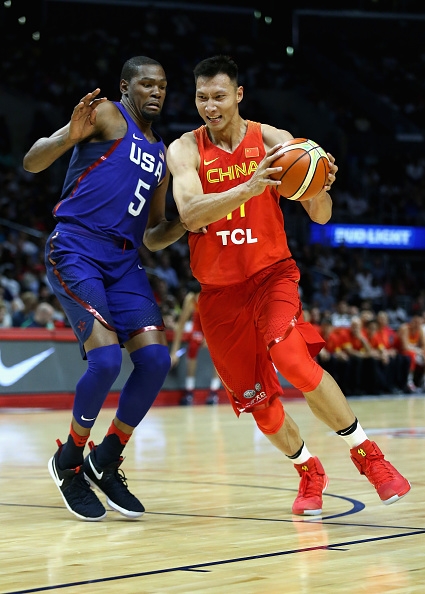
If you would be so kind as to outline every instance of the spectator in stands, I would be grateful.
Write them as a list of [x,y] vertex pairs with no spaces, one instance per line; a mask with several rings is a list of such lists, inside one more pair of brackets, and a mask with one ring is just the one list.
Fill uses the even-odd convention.
[[390,326],[394,328],[398,328],[402,324],[407,322],[409,318],[408,312],[404,306],[400,304],[397,298],[395,293],[390,295],[388,299],[387,306],[385,309],[388,316],[388,321]]
[[371,356],[374,361],[372,367],[373,377],[368,378],[372,387],[371,394],[393,394],[398,392],[396,385],[396,375],[395,377],[396,368],[395,364],[396,356],[392,357],[389,351],[383,347],[377,336],[378,326],[377,319],[374,317],[364,322],[364,331],[365,335],[368,340],[371,347]]
[[7,304],[4,300],[0,299],[0,328],[8,328],[12,327],[12,319],[10,313],[9,313]]
[[352,315],[350,312],[350,307],[346,300],[342,299],[336,302],[335,311],[332,312],[331,317],[332,325],[335,327],[343,327],[348,328],[351,324]]
[[342,347],[349,358],[349,382],[348,395],[379,394],[381,389],[377,369],[378,366],[374,354],[373,349],[366,335],[363,331],[363,326],[360,316],[354,316],[351,321],[350,328],[345,330]]
[[315,291],[312,297],[312,306],[319,308],[321,312],[327,312],[327,314],[331,314],[334,309],[336,303],[336,299],[333,293],[332,281],[326,278],[321,281],[319,289]]
[[351,389],[349,371],[350,373],[349,360],[349,354],[341,347],[344,343],[345,328],[332,326],[332,317],[324,316],[321,321],[319,332],[325,341],[324,347],[317,356],[318,363],[332,375],[340,386],[344,393],[349,394]]
[[166,281],[169,290],[173,292],[177,290],[180,284],[176,271],[171,264],[170,253],[166,250],[162,250],[159,256],[159,260],[157,264],[154,269],[154,273],[161,278]]
[[36,307],[39,302],[37,295],[31,291],[24,291],[18,298],[14,300],[13,304],[15,309],[14,313],[12,315],[12,325],[15,327],[21,327],[25,324],[27,325],[31,323],[33,319],[34,313]]
[[0,270],[0,284],[4,290],[4,298],[11,302],[19,296],[21,290],[19,282],[15,279],[15,268],[13,264],[7,263],[2,266]]
[[34,311],[33,317],[24,322],[21,326],[23,328],[43,328],[51,330],[55,329],[54,318],[54,308],[49,303],[45,302],[40,302],[36,307]]
[[422,326],[423,321],[420,315],[413,315],[408,322],[401,324],[398,330],[401,346],[401,352],[409,357],[410,363],[407,385],[408,390],[411,394],[422,390],[424,385],[425,367],[425,335]]
[[163,278],[153,274],[150,276],[150,280],[153,290],[155,299],[160,309],[163,319],[166,330],[173,330],[178,316],[178,305],[176,297],[169,291],[167,281]]
[[368,264],[363,263],[355,276],[358,288],[358,294],[360,301],[369,300],[374,303],[382,304],[381,302],[384,294],[382,286],[376,282]]
[[410,357],[401,352],[400,338],[396,330],[391,327],[388,322],[388,315],[386,311],[380,309],[376,316],[377,327],[371,339],[372,346],[381,352],[384,362],[388,360],[386,367],[387,373],[390,377],[390,382],[394,387],[396,391],[403,392],[409,392],[410,390],[407,385],[410,366]]

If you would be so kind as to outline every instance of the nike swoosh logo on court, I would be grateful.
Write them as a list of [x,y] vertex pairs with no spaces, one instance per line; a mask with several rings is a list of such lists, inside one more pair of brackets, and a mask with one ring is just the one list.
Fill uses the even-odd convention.
[[204,165],[207,166],[211,164],[217,160],[218,160],[218,157],[209,161],[205,161],[204,159]]
[[136,136],[133,132],[133,138],[137,140],[143,141],[145,139],[137,136]]
[[103,471],[100,473],[98,473],[92,462],[91,458],[89,456],[89,463],[92,470],[94,474],[98,480],[101,480],[103,476]]
[[44,351],[25,360],[8,367],[4,365],[1,359],[1,350],[0,353],[0,386],[10,386],[16,383],[55,351],[54,346]]

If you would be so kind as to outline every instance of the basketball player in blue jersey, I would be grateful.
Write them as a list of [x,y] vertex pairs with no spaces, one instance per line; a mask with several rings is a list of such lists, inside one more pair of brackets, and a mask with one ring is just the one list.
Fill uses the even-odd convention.
[[[163,249],[181,237],[186,231],[179,219],[168,221],[165,216],[165,202],[169,176],[165,160],[166,147],[151,125],[160,115],[166,94],[167,79],[163,68],[156,60],[141,56],[129,59],[123,66],[120,83],[121,101],[113,102],[99,96],[99,88],[83,97],[73,111],[70,121],[50,136],[38,139],[24,157],[23,167],[34,174],[44,170],[69,150],[73,150],[60,199],[53,211],[56,225],[46,244],[46,263],[48,279],[63,307],[80,345],[82,355],[89,365],[77,384],[69,436],[64,444],[57,440],[58,449],[48,463],[49,471],[69,511],[82,520],[96,521],[105,517],[107,510],[90,487],[95,487],[106,496],[106,501],[111,508],[130,518],[138,517],[144,513],[144,506],[129,490],[120,466],[123,460],[122,453],[135,428],[145,416],[162,386],[170,367],[170,358],[161,314],[138,255],[138,247],[143,243],[152,251]],[[97,446],[89,441],[90,451],[85,458],[83,452],[91,431],[109,391],[120,373],[122,358],[121,344],[127,349],[134,367],[121,393],[116,414],[103,441]]]

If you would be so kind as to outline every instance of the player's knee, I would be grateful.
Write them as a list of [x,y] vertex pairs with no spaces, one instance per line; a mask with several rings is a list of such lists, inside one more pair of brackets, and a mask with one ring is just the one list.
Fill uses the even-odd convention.
[[171,367],[171,360],[168,348],[167,346],[159,344],[150,344],[135,351],[130,355],[135,367],[140,367],[148,371],[159,378],[165,378]]
[[109,380],[111,385],[117,378],[121,370],[122,356],[120,345],[116,344],[109,345],[100,347],[93,349],[87,353],[88,367],[91,372],[101,376],[105,380]]
[[266,408],[251,412],[254,418],[260,431],[265,434],[274,434],[278,432],[284,423],[285,413],[283,405],[279,398],[276,397]]
[[318,387],[323,375],[323,369],[310,355],[306,342],[295,327],[285,339],[271,347],[270,351],[270,355],[276,367],[283,377],[291,384],[302,392],[309,392],[314,390]]

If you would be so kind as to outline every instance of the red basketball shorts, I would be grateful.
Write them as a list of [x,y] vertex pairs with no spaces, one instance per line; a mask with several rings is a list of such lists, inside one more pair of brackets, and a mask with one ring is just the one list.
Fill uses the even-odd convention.
[[312,355],[319,352],[324,343],[317,331],[303,320],[301,303],[298,290],[299,270],[293,258],[278,263],[259,272],[242,283],[225,287],[202,287],[198,302],[203,331],[211,357],[237,415],[266,407],[269,400],[284,393],[268,351],[269,347],[283,339],[297,323],[300,331]]

